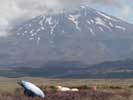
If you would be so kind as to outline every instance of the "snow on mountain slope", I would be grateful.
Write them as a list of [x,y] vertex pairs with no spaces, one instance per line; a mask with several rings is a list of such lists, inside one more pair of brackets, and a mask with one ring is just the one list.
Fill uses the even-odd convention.
[[37,17],[26,22],[19,26],[16,26],[12,31],[14,34],[15,40],[14,38],[15,44],[14,42],[15,46],[12,51],[13,56],[11,59],[12,62],[17,63],[37,61],[44,63],[48,61],[77,61],[89,64],[93,64],[105,61],[111,60],[121,59],[119,58],[124,56],[127,53],[130,48],[132,40],[133,32],[133,25],[132,25],[121,20],[94,9],[90,8],[86,6],[82,6],[79,8],[72,12],[64,12],[59,14],[51,15],[43,15],[37,16]]
[[[50,15],[44,16],[46,15],[41,15],[37,17],[36,18],[31,20],[30,22],[26,23],[19,27],[19,29],[15,30],[18,36],[22,36],[27,35],[29,36],[27,37],[29,40],[40,41],[41,39],[39,35],[42,31],[43,32],[49,33],[49,36],[55,35],[57,32],[58,30],[60,35],[60,33],[67,33],[68,35],[68,31],[71,35],[71,33],[75,33],[86,32],[86,34],[89,34],[94,36],[96,35],[100,36],[105,35],[103,34],[107,32],[112,33],[112,32],[114,33],[109,35],[111,35],[115,34],[115,36],[117,32],[119,34],[125,33],[127,32],[129,28],[128,29],[127,23],[124,22],[120,20],[113,17],[107,15],[103,13],[93,9],[89,8],[85,8],[81,7],[81,8],[75,11],[76,12],[68,13],[69,12],[58,14],[60,15]],[[69,26],[71,26],[70,28],[69,30]],[[66,27],[64,26],[65,24],[66,26]]]

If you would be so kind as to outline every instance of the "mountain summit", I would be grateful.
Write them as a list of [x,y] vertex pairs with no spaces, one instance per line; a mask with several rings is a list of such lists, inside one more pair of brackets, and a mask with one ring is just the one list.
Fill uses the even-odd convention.
[[[89,6],[81,6],[80,8],[75,10],[76,11],[68,12],[64,11],[64,12],[57,14],[55,14],[41,15],[28,21],[23,23],[20,25],[15,27],[11,32],[15,34],[11,40],[10,44],[12,44],[7,48],[10,50],[7,50],[9,55],[3,56],[6,58],[8,57],[10,64],[19,64],[23,63],[23,67],[25,63],[33,66],[37,66],[47,62],[50,61],[75,61],[87,64],[94,64],[106,61],[112,61],[126,58],[133,50],[133,44],[132,46],[133,38],[132,40],[133,34],[133,25],[114,17],[99,11],[88,7]],[[0,62],[1,66],[3,62]]]

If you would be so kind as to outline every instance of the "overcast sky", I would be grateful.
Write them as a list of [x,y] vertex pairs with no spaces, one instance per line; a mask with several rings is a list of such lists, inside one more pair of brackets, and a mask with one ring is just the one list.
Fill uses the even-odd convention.
[[105,12],[112,15],[120,18],[131,23],[133,23],[133,12],[132,14],[133,8],[133,0],[102,0],[104,1],[108,1],[108,4],[103,4],[105,3],[101,4],[96,4],[92,6],[95,7],[95,8]]
[[73,9],[71,8],[77,7],[84,2],[87,2],[89,6],[97,9],[107,13],[109,14],[120,18],[131,23],[133,23],[133,12],[132,14],[133,8],[133,0],[0,0],[0,36],[2,36],[6,35],[6,31],[10,29],[11,28],[11,24],[15,22],[16,23],[20,23],[20,18],[21,20],[21,21],[29,19],[36,16],[44,13],[44,14],[48,12],[49,10],[53,9],[57,12],[61,10],[61,9],[65,7],[66,8]]

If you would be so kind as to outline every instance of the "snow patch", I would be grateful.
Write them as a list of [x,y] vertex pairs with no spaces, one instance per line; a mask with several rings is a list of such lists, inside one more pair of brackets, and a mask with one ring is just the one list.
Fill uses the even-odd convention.
[[41,30],[45,30],[45,28],[43,27],[41,27]]
[[80,29],[78,20],[81,15],[77,14],[78,15],[69,15],[69,18],[68,19],[74,23],[76,27],[77,30],[81,31],[81,27]]
[[103,32],[104,32],[104,29],[101,27],[97,27]]
[[111,27],[115,27],[114,26],[110,21],[109,24]]
[[91,24],[91,22],[87,20],[87,22],[90,26]]
[[92,28],[88,27],[90,28],[88,28],[92,35],[95,36],[96,36],[96,35]]
[[120,29],[124,31],[126,30],[126,28],[121,26],[115,26],[115,28]]
[[117,21],[117,20],[106,15],[101,12],[97,12],[97,13],[106,18],[110,20]]
[[95,23],[99,25],[101,25],[109,29],[110,30],[111,30],[110,27],[109,28],[106,24],[101,18],[97,17],[96,19],[95,17]]
[[38,45],[41,39],[40,37],[37,37],[37,43]]
[[36,39],[39,41],[42,39],[39,37]]
[[49,24],[50,25],[54,24],[52,22],[52,17],[48,17],[50,18],[46,18],[45,22]]
[[85,9],[87,7],[83,6],[79,6],[83,9]]
[[43,16],[39,23],[39,25],[43,26],[43,22],[45,21],[45,16]]
[[93,19],[89,20],[92,22],[90,23],[94,23],[94,20]]
[[36,31],[35,33],[31,34],[31,37],[35,36],[36,35],[37,35]]
[[55,26],[54,24],[51,28],[50,34],[52,35],[53,34],[56,27],[58,23],[57,21],[55,24]]
[[30,34],[32,34],[34,30],[33,28],[30,32]]

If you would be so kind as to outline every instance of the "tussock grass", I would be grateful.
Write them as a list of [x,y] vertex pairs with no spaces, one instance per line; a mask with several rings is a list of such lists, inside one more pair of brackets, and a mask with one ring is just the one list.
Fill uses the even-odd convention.
[[[104,80],[82,79],[65,79],[67,80],[59,79],[53,79],[35,78],[22,78],[14,79],[4,78],[0,78],[0,100],[28,100],[28,99],[23,93],[23,89],[16,83],[21,80],[26,80],[32,82],[36,84],[45,92],[46,96],[45,100],[133,100],[133,80]],[[64,86],[72,88],[77,88],[81,91],[77,92],[62,92],[58,91],[56,87],[58,85]],[[91,90],[94,85],[98,86],[97,87],[97,91],[95,92]],[[43,99],[37,98],[33,99],[36,100],[41,100]]]
[[[98,91],[96,92],[88,90],[82,90],[78,92],[58,92],[60,91],[55,92],[49,91],[45,91],[46,97],[44,100],[129,100],[133,100],[133,98],[132,98],[130,93],[128,92],[118,92],[114,93],[110,92],[106,92]],[[23,93],[22,89],[18,89],[18,88],[13,92],[15,93],[9,93],[1,91],[0,92],[0,100],[28,100],[28,98],[27,97],[23,95]],[[31,100],[42,100],[44,99],[38,98],[36,98],[34,99]],[[53,88],[52,86],[51,88]]]

